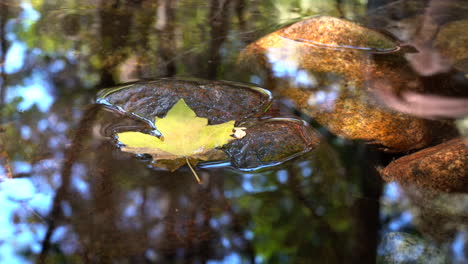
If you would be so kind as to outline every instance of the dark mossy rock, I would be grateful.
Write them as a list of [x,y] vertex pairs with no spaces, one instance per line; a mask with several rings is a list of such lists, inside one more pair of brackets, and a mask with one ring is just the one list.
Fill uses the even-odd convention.
[[117,107],[123,111],[142,117],[152,122],[155,116],[161,117],[165,115],[170,108],[181,98],[197,113],[197,116],[208,118],[211,124],[217,124],[232,120],[240,121],[257,115],[261,115],[271,104],[271,96],[268,91],[256,86],[247,84],[224,81],[212,81],[197,79],[178,79],[165,78],[149,81],[144,81],[126,84],[117,87],[101,90],[98,95],[98,102],[111,105],[113,107]]
[[[149,134],[154,134],[154,116],[163,117],[181,97],[198,116],[207,118],[211,124],[215,124],[235,120],[235,127],[245,127],[246,136],[240,139],[234,139],[222,148],[214,149],[204,161],[209,162],[201,165],[209,165],[216,161],[225,164],[229,160],[235,168],[250,170],[277,165],[307,152],[316,147],[321,139],[320,134],[303,120],[288,118],[280,118],[284,115],[272,108],[272,100],[269,92],[258,87],[223,81],[175,79],[161,79],[159,80],[133,83],[103,90],[99,94],[98,103],[105,104],[109,108],[122,112],[139,120],[146,120],[147,127],[138,126],[134,129]],[[155,167],[172,170],[185,164],[186,159],[170,160],[161,160],[153,155],[151,164]],[[103,125],[112,129],[113,133],[133,130],[127,126],[121,127],[117,124]],[[199,158],[188,157],[192,165],[200,163]]]
[[272,118],[256,122],[252,122],[240,125],[246,127],[246,136],[241,139],[233,141],[225,146],[225,150],[231,158],[232,165],[237,168],[246,169],[260,168],[277,164],[296,157],[317,147],[320,142],[321,135],[314,130],[305,122],[301,120],[288,118]]
[[[397,44],[394,40],[378,32],[341,19],[329,17],[313,17],[272,33],[249,45],[242,53],[241,60],[259,66],[265,70],[267,82],[266,87],[278,96],[289,100],[295,108],[317,120],[320,124],[328,128],[332,133],[350,139],[357,139],[380,145],[387,151],[399,152],[422,148],[433,141],[431,127],[433,122],[394,111],[382,105],[374,95],[375,91],[389,87],[395,92],[403,90],[419,91],[423,89],[419,77],[411,70]],[[323,97],[328,97],[323,104]]]
[[468,192],[468,147],[462,138],[456,138],[439,145],[425,149],[398,159],[392,162],[380,172],[382,176],[386,181],[396,181],[403,185],[415,185],[419,187],[426,188],[448,192]]

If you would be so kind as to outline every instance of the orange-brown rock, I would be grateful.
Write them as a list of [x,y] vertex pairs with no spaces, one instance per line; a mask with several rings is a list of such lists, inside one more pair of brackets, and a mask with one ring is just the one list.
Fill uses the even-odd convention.
[[404,151],[421,148],[429,144],[433,138],[430,121],[393,111],[381,105],[372,93],[376,88],[389,87],[396,92],[405,89],[419,92],[422,88],[419,78],[406,63],[397,43],[387,36],[345,20],[331,17],[315,17],[294,24],[267,35],[246,47],[241,56],[243,62],[259,62],[269,75],[266,87],[282,98],[286,98],[293,102],[296,108],[314,118],[335,134],[351,139],[358,139],[382,145],[388,151]]
[[384,35],[351,22],[333,17],[320,16],[301,21],[272,33],[247,46],[241,55],[241,60],[248,61],[260,59],[265,66],[270,67],[277,63],[283,63],[288,66],[303,69],[308,69],[319,72],[330,72],[337,73],[350,79],[361,82],[370,78],[374,79],[378,77],[388,78],[389,74],[396,78],[399,74],[408,75],[405,71],[394,72],[394,63],[401,63],[402,56],[392,56],[377,64],[372,55],[396,52],[400,49],[398,44],[392,39]]
[[395,181],[405,185],[415,185],[423,188],[427,188],[449,192],[468,192],[468,147],[465,143],[462,138],[456,138],[439,145],[431,147],[404,157],[398,159],[392,162],[385,168],[381,172],[382,177],[387,181]]
[[365,95],[361,94],[343,94],[334,101],[332,108],[328,109],[320,105],[311,105],[310,102],[314,94],[304,89],[296,88],[289,88],[279,92],[279,96],[283,96],[293,101],[296,107],[306,114],[315,118],[320,124],[324,125],[332,132],[336,134],[347,138],[364,140],[368,143],[380,145],[385,150],[393,152],[404,151],[412,149],[417,149],[425,146],[432,140],[433,136],[430,128],[431,122],[389,110],[385,110],[377,104],[366,101]]

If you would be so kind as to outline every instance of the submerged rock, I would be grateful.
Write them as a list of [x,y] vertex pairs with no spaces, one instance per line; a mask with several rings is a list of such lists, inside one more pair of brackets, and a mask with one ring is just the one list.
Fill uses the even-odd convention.
[[[320,134],[303,120],[287,118],[272,118],[270,114],[277,111],[267,111],[272,105],[271,95],[260,87],[243,85],[231,82],[200,80],[161,79],[161,80],[138,82],[103,90],[99,94],[98,103],[105,104],[108,108],[113,109],[138,119],[145,120],[149,127],[145,128],[139,127],[139,131],[155,136],[161,136],[153,130],[159,125],[152,122],[155,116],[163,117],[181,97],[198,117],[206,117],[211,125],[235,120],[235,127],[245,127],[245,135],[241,136],[220,148],[215,149],[202,159],[207,167],[214,162],[225,164],[229,161],[234,168],[250,170],[277,165],[307,152],[316,147],[320,141]],[[151,165],[158,168],[173,170],[185,164],[186,159],[165,159],[152,155],[144,155],[152,158]],[[201,161],[192,157],[187,157],[194,166]],[[116,132],[124,132],[122,128],[114,125],[110,127]],[[140,155],[152,153],[134,153]]]
[[449,193],[442,191],[420,187],[413,185],[400,185],[400,191],[408,201],[407,206],[412,215],[415,228],[420,232],[426,236],[437,241],[445,243],[451,243],[457,239],[457,234],[459,230],[466,230],[468,227],[468,193]]
[[291,100],[297,108],[306,114],[314,118],[321,124],[325,126],[333,133],[346,138],[363,140],[368,143],[381,145],[382,149],[393,152],[403,151],[420,148],[426,146],[433,138],[430,128],[431,122],[406,115],[389,110],[385,110],[377,104],[368,100],[364,100],[366,96],[359,92],[337,94],[339,95],[327,109],[327,106],[313,102],[317,96],[314,92],[299,88],[289,88],[280,91],[278,94]]
[[379,246],[377,263],[383,264],[396,263],[412,263],[417,264],[415,263],[425,264],[423,263],[443,264],[447,263],[448,259],[444,252],[437,247],[437,246],[422,238],[412,234],[401,232],[393,232],[385,234]]
[[296,108],[314,118],[335,134],[351,139],[359,139],[384,146],[387,151],[405,151],[424,147],[432,141],[431,122],[394,111],[382,106],[374,96],[373,92],[390,86],[392,90],[397,92],[403,89],[418,91],[422,89],[421,81],[406,63],[397,43],[392,39],[380,33],[345,20],[331,17],[316,17],[299,22],[270,34],[249,45],[242,53],[241,62],[258,62],[261,67],[266,69],[268,82],[266,86],[279,96],[290,100]]
[[396,181],[404,185],[415,185],[419,187],[440,190],[446,192],[468,192],[468,147],[462,138],[457,138],[439,145],[425,149],[398,159],[392,162],[380,172],[382,176],[386,181]]
[[436,37],[434,45],[439,51],[443,55],[448,58],[454,67],[463,72],[468,73],[468,30],[468,19],[463,20],[455,21],[443,26],[438,33]]

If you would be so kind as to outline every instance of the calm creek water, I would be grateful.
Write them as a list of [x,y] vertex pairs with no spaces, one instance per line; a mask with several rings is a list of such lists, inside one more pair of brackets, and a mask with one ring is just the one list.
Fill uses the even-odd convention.
[[[251,171],[222,166],[203,166],[196,168],[203,182],[198,185],[187,165],[173,172],[149,167],[148,157],[120,151],[111,133],[117,128],[145,128],[143,121],[94,104],[98,90],[127,82],[163,77],[182,77],[254,83],[269,90],[293,82],[300,87],[315,81],[319,86],[313,102],[323,102],[331,108],[338,97],[335,86],[326,80],[341,80],[323,73],[318,80],[288,63],[272,67],[267,75],[239,63],[239,55],[246,46],[269,33],[311,16],[324,15],[355,21],[381,32],[390,32],[406,44],[412,44],[420,53],[409,52],[405,62],[431,93],[441,94],[444,100],[426,101],[428,97],[413,95],[414,105],[405,107],[386,89],[378,98],[389,107],[408,114],[430,119],[457,118],[460,131],[466,130],[467,61],[468,3],[464,1],[372,0],[333,1],[243,0],[100,0],[0,0],[0,264],[34,263],[330,263],[468,263],[468,178],[466,166],[460,186],[446,188],[437,181],[419,185],[418,180],[384,182],[379,171],[399,157],[450,139],[453,131],[441,129],[439,141],[389,152],[364,143],[372,140],[372,130],[358,140],[337,136],[333,129],[314,119],[307,110],[293,109],[285,93],[273,93],[278,103],[276,111],[287,117],[301,116],[323,135],[323,144],[317,149],[276,166]],[[463,20],[461,34],[452,34],[448,41],[438,54],[430,44],[446,23]],[[385,54],[377,54],[375,60],[385,60]],[[357,47],[365,53],[374,47]],[[448,92],[439,87],[453,88],[455,93]]]

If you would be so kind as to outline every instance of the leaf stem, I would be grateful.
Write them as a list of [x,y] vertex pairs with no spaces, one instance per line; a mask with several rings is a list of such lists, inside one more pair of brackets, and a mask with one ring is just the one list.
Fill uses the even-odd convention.
[[186,162],[192,172],[198,183],[199,184],[201,184],[201,180],[196,172],[191,165],[188,159],[188,157],[184,157],[186,158]]

